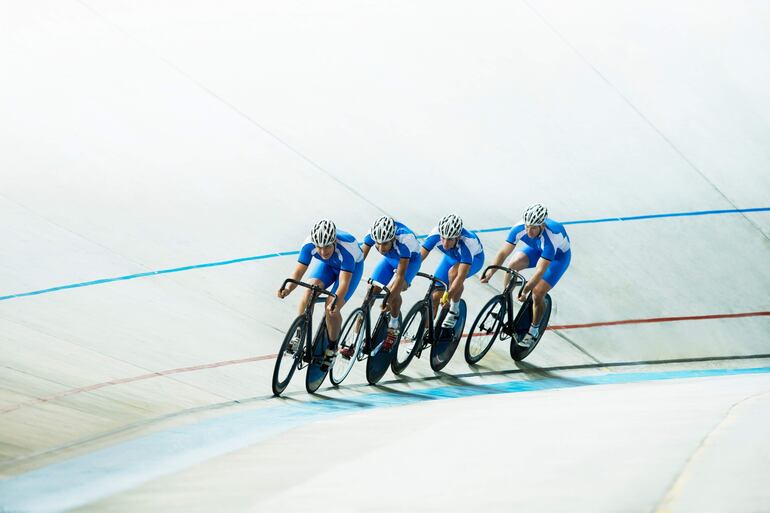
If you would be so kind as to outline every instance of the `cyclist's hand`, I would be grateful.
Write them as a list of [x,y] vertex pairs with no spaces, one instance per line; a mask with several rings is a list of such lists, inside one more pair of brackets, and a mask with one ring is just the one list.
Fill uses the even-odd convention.
[[282,299],[289,295],[290,291],[286,289],[282,288],[278,290],[276,295],[277,295],[278,298]]
[[334,302],[327,304],[327,314],[330,315],[334,314],[336,311],[336,305]]
[[529,289],[529,285],[526,286],[521,288],[518,295],[518,300],[523,303],[526,299],[526,298],[530,291]]
[[480,278],[480,282],[484,284],[488,283],[492,275],[492,273],[488,273],[490,274],[485,275]]

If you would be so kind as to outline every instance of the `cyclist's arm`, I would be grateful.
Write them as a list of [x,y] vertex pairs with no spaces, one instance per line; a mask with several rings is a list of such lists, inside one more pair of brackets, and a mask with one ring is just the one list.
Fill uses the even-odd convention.
[[[297,281],[301,280],[308,268],[308,265],[298,262],[292,275],[291,278]],[[278,297],[285,297],[298,286],[293,283],[287,283],[284,296],[281,294],[281,290],[278,291]]]
[[422,248],[421,246],[421,257],[423,261],[424,261],[427,256],[430,252],[431,251],[427,249],[423,246]]
[[371,249],[372,246],[369,245],[365,243],[362,246],[363,258],[364,260],[367,258],[368,254]]
[[[515,244],[510,244],[512,243],[506,241],[498,252],[494,260],[491,265],[501,266],[507,257],[512,253],[515,248]],[[492,277],[497,270],[495,269],[491,269],[487,272],[486,277],[487,279]]]

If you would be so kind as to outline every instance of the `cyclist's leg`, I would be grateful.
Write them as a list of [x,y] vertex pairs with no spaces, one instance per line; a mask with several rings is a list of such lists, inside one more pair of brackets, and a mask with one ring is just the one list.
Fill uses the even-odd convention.
[[[345,304],[354,294],[362,278],[364,267],[364,262],[362,261],[357,263],[352,274],[347,292],[345,297],[337,297],[337,301],[334,312],[330,315],[327,315],[327,327],[329,339],[329,346],[336,346],[336,344],[342,322],[342,316],[341,311]],[[339,271],[336,271],[336,278],[331,292],[336,292],[339,284]],[[333,300],[331,297],[327,299],[327,306],[329,306]]]
[[[316,261],[307,280],[308,283],[321,287],[325,289],[329,286],[337,279],[333,268],[322,261]],[[299,316],[303,313],[312,296],[313,292],[309,289],[305,289],[305,292],[300,302],[298,309]]]
[[568,268],[571,260],[571,252],[567,252],[562,258],[552,261],[548,268],[544,274],[542,279],[534,288],[532,292],[533,298],[533,325],[538,325],[545,309],[545,303],[544,299],[546,295],[556,285]]
[[389,301],[389,311],[391,315],[391,318],[397,319],[400,314],[402,303],[402,292],[408,289],[417,273],[419,272],[422,262],[419,254],[417,257],[410,260],[405,273],[403,285],[399,291],[395,289],[392,282],[395,278],[395,272],[390,284],[391,295]]
[[[540,251],[522,243],[520,248],[517,248],[508,264],[509,268],[516,271],[535,267],[537,262],[540,257]],[[506,273],[504,280],[504,288],[510,282],[511,276],[510,274]]]
[[[465,279],[467,279],[478,273],[483,266],[484,262],[484,253],[482,252],[474,257]],[[456,288],[457,294],[451,298],[453,307],[459,302],[464,291],[464,281]],[[453,283],[457,275],[460,263],[453,265],[449,271],[448,276],[449,280],[449,284]],[[452,311],[456,311],[454,307]]]
[[[445,254],[443,258],[434,272],[434,276],[444,282],[449,284],[449,271],[454,265],[458,263],[457,261]],[[442,285],[437,285],[437,287],[433,294],[433,310],[432,315],[435,317],[441,297],[445,291]]]

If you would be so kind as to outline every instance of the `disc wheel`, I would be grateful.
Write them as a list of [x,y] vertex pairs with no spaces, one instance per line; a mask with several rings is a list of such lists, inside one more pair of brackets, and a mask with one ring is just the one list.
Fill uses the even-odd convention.
[[441,315],[438,320],[436,330],[436,340],[431,348],[430,366],[436,372],[440,371],[449,363],[457,348],[463,332],[467,316],[467,306],[465,301],[461,299],[458,306],[458,316],[453,328],[444,328],[440,327],[446,314]]
[[507,314],[506,304],[503,295],[497,295],[488,301],[476,317],[466,340],[465,349],[464,353],[466,362],[471,365],[478,363],[488,352],[499,335]]
[[516,361],[520,361],[524,359],[533,352],[535,348],[543,336],[549,323],[552,307],[552,301],[550,295],[546,294],[544,300],[545,304],[545,308],[539,324],[539,334],[535,341],[528,347],[523,347],[517,344],[517,340],[526,333],[531,322],[532,316],[532,309],[531,298],[529,304],[522,307],[521,309],[528,308],[528,312],[525,312],[521,319],[526,321],[517,324],[520,335],[511,337],[510,356]]
[[420,351],[424,336],[428,320],[425,313],[425,303],[422,299],[412,307],[404,319],[403,328],[395,345],[395,354],[391,362],[391,370],[397,375],[403,372],[413,359],[416,353]]
[[[272,388],[274,396],[279,396],[285,389],[289,383],[302,357],[305,343],[307,320],[306,316],[299,316],[294,320],[286,334],[277,356],[272,379]],[[295,352],[290,352],[290,343],[296,333],[300,341],[299,346]]]
[[306,391],[313,394],[321,385],[329,372],[329,368],[324,368],[322,365],[325,351],[328,344],[328,339],[326,329],[325,318],[322,320],[315,337],[309,365],[306,374]]
[[[363,309],[359,307],[352,312],[348,317],[342,327],[339,348],[333,365],[330,371],[330,381],[334,386],[338,386],[349,374],[358,358],[361,353],[365,337],[364,314]],[[353,354],[349,359],[342,355],[342,348],[353,348]]]
[[[367,360],[366,369],[367,382],[372,385],[376,384],[384,375],[390,366],[398,348],[398,341],[392,345],[388,350],[384,349],[383,345],[387,336],[388,330],[388,314],[382,313],[379,317],[372,334],[372,349]],[[401,318],[398,325],[402,325]]]

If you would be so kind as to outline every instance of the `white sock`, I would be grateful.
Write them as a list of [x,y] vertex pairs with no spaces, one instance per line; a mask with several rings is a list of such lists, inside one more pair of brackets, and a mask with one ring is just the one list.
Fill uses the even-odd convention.
[[388,316],[390,317],[389,324],[389,328],[398,328],[398,317],[394,317],[391,315]]
[[537,336],[539,331],[539,327],[536,325],[531,325],[530,329],[529,330],[529,334],[530,334],[535,337]]
[[449,310],[453,312],[453,313],[457,313],[459,303],[455,301],[451,300],[450,301],[450,305]]

